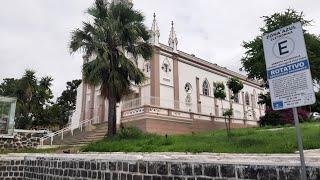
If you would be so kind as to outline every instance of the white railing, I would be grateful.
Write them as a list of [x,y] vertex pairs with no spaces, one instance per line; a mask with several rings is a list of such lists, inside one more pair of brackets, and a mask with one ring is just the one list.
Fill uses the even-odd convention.
[[30,133],[34,134],[38,133],[43,134],[47,132],[47,130],[33,130],[19,129],[14,129],[14,133]]
[[66,135],[66,133],[70,131],[70,132],[73,137],[73,131],[76,129],[80,129],[80,131],[83,131],[83,128],[89,125],[91,125],[95,124],[99,122],[99,117],[95,117],[95,118],[87,120],[86,120],[79,122],[79,126],[74,128],[74,127],[69,126],[53,133],[49,133],[49,134],[40,138],[40,146],[42,146],[44,145],[43,142],[48,139],[50,138],[50,146],[51,144],[52,146],[54,137],[60,135],[62,140],[64,139],[64,135]]
[[[197,112],[197,107],[196,102],[195,102],[188,104],[182,101],[179,101],[164,99],[156,97],[139,97],[141,98],[131,99],[133,100],[124,101],[122,104],[122,111],[131,110],[129,109],[134,109],[147,105],[159,107],[163,107],[178,110],[190,112]],[[201,104],[200,106],[201,112],[202,114],[213,115],[214,113],[214,106],[210,106]]]

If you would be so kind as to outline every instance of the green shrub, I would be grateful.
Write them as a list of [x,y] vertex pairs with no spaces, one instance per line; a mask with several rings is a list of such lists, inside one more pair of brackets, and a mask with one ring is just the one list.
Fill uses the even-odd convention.
[[142,137],[144,133],[143,131],[135,127],[127,127],[122,129],[117,133],[116,138],[123,139],[138,139]]
[[173,140],[170,136],[169,138],[167,135],[161,140],[160,145],[166,146],[171,145],[173,144]]
[[[265,116],[261,117],[260,118],[259,122],[260,126],[264,126],[268,125],[273,126],[282,125],[280,126],[287,125],[294,125],[294,119],[292,109],[286,109],[277,111],[270,109],[272,108],[267,108],[265,114]],[[305,110],[301,108],[298,108],[297,110],[300,123],[301,122],[305,121],[308,117],[308,112]]]

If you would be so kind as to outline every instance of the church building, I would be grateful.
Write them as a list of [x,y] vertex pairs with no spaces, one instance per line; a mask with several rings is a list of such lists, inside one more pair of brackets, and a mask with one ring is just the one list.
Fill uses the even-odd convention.
[[[171,28],[167,44],[159,42],[160,31],[154,14],[153,22],[150,31],[151,38],[150,41],[153,47],[154,51],[152,58],[146,62],[142,57],[138,57],[137,64],[138,68],[145,73],[148,80],[141,85],[132,87],[133,93],[125,97],[117,106],[117,126],[135,126],[147,132],[153,132],[161,134],[181,134],[208,130],[221,129],[225,128],[224,118],[222,115],[224,109],[229,109],[232,100],[233,114],[231,128],[237,128],[251,126],[257,126],[259,117],[264,115],[265,107],[258,103],[258,95],[263,92],[260,82],[249,80],[245,76],[218,65],[199,58],[194,55],[187,52],[180,51],[178,47],[178,38],[175,31],[173,21]],[[107,122],[108,118],[108,100],[103,100],[100,96],[100,87],[91,87],[83,82],[78,89],[76,110],[72,118],[71,126],[77,127],[80,121],[96,118],[98,119],[97,123]],[[229,77],[235,77],[241,80],[244,86],[240,93],[236,95],[234,100],[231,99],[232,92],[227,88],[226,83]],[[226,99],[221,100],[214,98],[214,82],[223,82],[226,87]],[[90,58],[84,57],[84,63],[88,62]]]

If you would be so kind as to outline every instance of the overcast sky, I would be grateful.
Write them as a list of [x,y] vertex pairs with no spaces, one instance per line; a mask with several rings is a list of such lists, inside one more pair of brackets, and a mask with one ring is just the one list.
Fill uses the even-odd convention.
[[[161,43],[167,44],[172,20],[174,21],[179,43],[178,49],[235,71],[241,68],[240,59],[244,52],[241,42],[251,40],[259,33],[259,29],[263,24],[261,17],[285,10],[289,7],[305,13],[307,19],[314,19],[313,27],[307,28],[311,32],[320,35],[320,0],[213,0],[133,0],[134,8],[141,10],[146,17],[146,26],[151,27],[154,12],[156,13],[161,35],[160,39]],[[34,69],[39,77],[48,75],[54,77],[53,88],[54,96],[59,96],[65,86],[66,81],[81,78],[81,69],[82,59],[80,54],[69,55],[68,44],[70,37],[70,32],[74,29],[81,26],[81,22],[89,19],[84,11],[92,4],[94,0],[7,0],[1,2],[0,11],[0,83],[3,78],[12,77],[17,78],[21,77],[25,69]]]

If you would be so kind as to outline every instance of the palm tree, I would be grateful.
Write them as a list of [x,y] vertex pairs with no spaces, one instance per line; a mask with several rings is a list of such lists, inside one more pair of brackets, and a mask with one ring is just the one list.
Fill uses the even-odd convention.
[[[145,59],[150,59],[153,51],[152,46],[147,42],[150,37],[146,27],[143,23],[145,17],[138,11],[134,10],[128,6],[122,3],[114,4],[105,4],[103,0],[96,0],[93,6],[87,10],[87,13],[92,16],[93,22],[83,22],[82,29],[76,29],[71,33],[72,35],[69,48],[72,53],[79,51],[83,52],[86,56],[92,58],[93,60],[83,65],[82,71],[84,80],[87,84],[96,86],[100,85],[101,96],[108,99],[109,103],[108,118],[108,131],[107,135],[110,137],[116,133],[116,103],[120,102],[121,98],[127,94],[130,90],[130,85],[140,85],[146,78],[144,73],[139,70],[136,63],[137,58],[141,56]],[[126,54],[132,55],[135,60],[133,61],[127,58]]]

